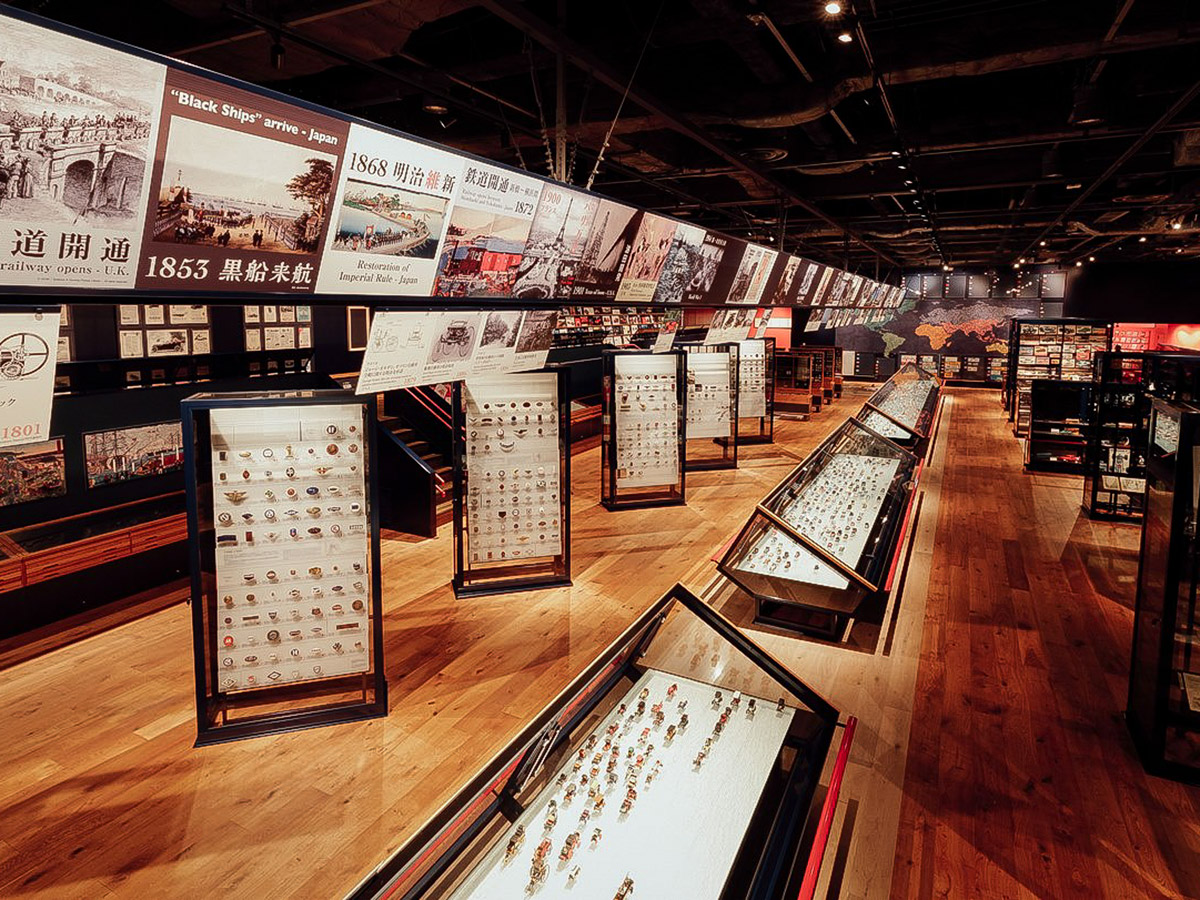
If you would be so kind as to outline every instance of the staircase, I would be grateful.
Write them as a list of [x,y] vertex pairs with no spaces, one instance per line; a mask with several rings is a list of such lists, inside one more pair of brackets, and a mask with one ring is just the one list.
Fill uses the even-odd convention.
[[453,466],[443,453],[436,449],[414,429],[406,424],[398,417],[381,413],[379,419],[380,425],[402,441],[433,470],[438,482],[437,522],[439,526],[449,521],[453,513]]

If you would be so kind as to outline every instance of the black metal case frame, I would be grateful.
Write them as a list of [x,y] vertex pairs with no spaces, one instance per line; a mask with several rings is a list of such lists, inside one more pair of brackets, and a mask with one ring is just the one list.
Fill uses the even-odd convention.
[[[185,458],[198,746],[387,715],[387,684],[384,671],[377,484],[373,469],[375,454],[375,402],[337,389],[229,394],[197,394],[181,402]],[[360,443],[367,546],[366,572],[327,573],[329,547],[314,545],[308,570],[289,580],[289,572],[244,576],[246,596],[218,595],[217,548],[254,519],[232,526],[217,522],[211,420],[214,410],[274,410],[293,407],[305,410],[327,407],[355,408],[361,424]],[[319,494],[299,493],[293,502],[285,492],[295,483],[285,458],[272,468],[233,484],[238,491],[278,489],[280,513],[272,512],[269,522],[277,522],[281,541],[293,526],[302,541],[309,528],[338,527],[339,513],[322,510],[316,518],[286,507],[316,502],[339,507],[355,501],[341,493],[322,496],[320,476],[309,483]],[[336,660],[347,649],[342,645],[359,634],[363,611],[369,634],[358,651],[368,653],[367,669],[349,674],[313,676],[292,683],[272,682],[290,665],[320,666],[320,658]],[[222,682],[222,663],[234,651],[260,662],[265,685],[231,687]],[[346,627],[346,639],[338,629],[325,636],[339,638],[328,647],[311,645],[315,629],[336,629]],[[281,592],[290,581],[303,596],[286,600]],[[358,616],[348,616],[344,610],[359,601],[367,606]],[[298,525],[290,526],[293,511]]]
[[[681,350],[655,354],[649,351],[614,351],[602,353],[601,500],[601,504],[610,511],[625,509],[680,505],[686,504],[685,437],[686,409],[686,356]],[[621,487],[618,453],[618,436],[621,414],[617,386],[617,369],[619,359],[628,358],[674,360],[676,417],[677,469],[675,481],[667,484],[638,487]],[[669,417],[665,410],[662,417],[665,422]]]
[[[685,365],[691,354],[711,354],[728,353],[728,379],[730,399],[728,433],[718,436],[692,437],[685,423],[684,439],[685,443],[684,469],[688,471],[704,471],[734,469],[738,466],[738,384],[737,377],[739,348],[737,342],[709,344],[677,342],[675,346],[686,352]],[[716,450],[705,453],[698,448],[711,446]],[[690,366],[687,377],[691,379]]]
[[[517,560],[512,558],[473,560],[471,535],[474,527],[468,501],[471,485],[467,462],[468,449],[467,414],[463,381],[454,381],[452,393],[454,476],[454,571],[453,586],[457,596],[477,596],[567,586],[571,584],[570,531],[570,427],[569,370],[564,367],[485,377],[506,379],[511,382],[517,407],[505,412],[509,419],[518,416],[517,427],[525,427],[525,415],[536,416],[537,412],[526,410],[524,398],[516,396],[522,379],[529,376],[552,376],[557,387],[553,410],[557,424],[559,477],[556,505],[561,536],[560,553]],[[522,473],[522,482],[536,483],[536,477],[525,478]],[[498,491],[502,482],[496,480],[494,486]],[[530,424],[537,427],[535,418]]]
[[[744,445],[773,443],[774,439],[776,341],[775,337],[752,338],[741,342],[742,345],[757,341],[762,342],[764,349],[764,387],[765,415],[759,416],[745,417],[741,397],[742,368],[745,363],[745,356],[739,348],[738,375],[739,397],[738,442]],[[748,426],[743,429],[743,422]]]

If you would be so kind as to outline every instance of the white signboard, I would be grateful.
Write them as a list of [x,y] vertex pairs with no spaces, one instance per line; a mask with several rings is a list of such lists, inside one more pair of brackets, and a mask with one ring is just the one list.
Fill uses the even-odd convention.
[[46,440],[49,434],[60,320],[59,312],[14,312],[0,314],[0,409],[4,410],[0,422],[0,447]]
[[371,294],[424,295],[431,294],[442,239],[445,235],[451,204],[462,179],[463,158],[424,144],[352,124],[317,283],[318,292]]

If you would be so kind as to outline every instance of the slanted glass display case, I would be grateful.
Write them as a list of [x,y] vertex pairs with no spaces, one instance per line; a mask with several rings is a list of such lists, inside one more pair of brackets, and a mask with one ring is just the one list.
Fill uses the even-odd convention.
[[686,396],[685,354],[681,352],[653,353],[646,351],[608,351],[603,354],[601,499],[602,506],[611,510],[684,504],[686,482],[683,462],[685,454],[684,435]]
[[773,443],[775,376],[775,338],[758,338],[738,341],[738,439],[741,444]]
[[198,745],[339,722],[387,715],[387,687],[384,677],[376,482],[373,477],[375,401],[336,390],[297,391],[195,395],[182,402],[195,664]]
[[350,895],[355,900],[455,900],[539,896],[611,900],[615,897],[703,900],[792,900],[798,895],[808,856],[810,811],[839,712],[695,595],[678,585],[641,616],[572,681],[516,737]]
[[568,374],[566,369],[475,377],[454,384],[452,399],[454,430],[454,590],[459,597],[570,585],[570,480]]
[[738,343],[712,344],[676,343],[686,354],[685,453],[685,468],[690,471],[737,468],[738,448],[738,391],[737,387]]
[[759,618],[789,619],[777,606],[789,605],[830,612],[830,630],[869,593],[888,589],[920,464],[917,456],[852,418],[847,420],[758,505],[719,563],[719,570],[759,602]]
[[940,391],[940,379],[912,362],[903,366],[868,399],[858,418],[865,424],[889,439],[903,446],[911,447],[928,438],[933,427]]
[[1145,768],[1155,774],[1200,784],[1200,615],[1197,608],[1200,562],[1196,525],[1200,517],[1200,411],[1195,406],[1156,399],[1151,412],[1146,502],[1143,522],[1126,721]]

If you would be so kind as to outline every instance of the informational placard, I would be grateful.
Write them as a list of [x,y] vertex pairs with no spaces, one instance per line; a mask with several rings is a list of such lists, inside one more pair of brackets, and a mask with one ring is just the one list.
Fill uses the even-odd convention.
[[4,16],[0,30],[0,233],[0,285],[62,286],[76,288],[131,288],[134,283],[166,66]]
[[662,353],[669,352],[673,347],[680,325],[680,316],[678,311],[670,311],[665,314],[654,343],[651,348],[653,353]]
[[802,258],[792,255],[788,255],[782,261],[782,270],[768,301],[772,305],[790,305],[792,301],[799,283],[797,276],[801,269],[803,262]]
[[346,157],[333,206],[318,287],[321,292],[428,296],[432,290],[438,255],[450,215],[450,204],[461,182],[463,158],[434,147],[352,123],[349,132]]
[[172,68],[167,76],[137,288],[144,289],[311,293],[315,289],[334,188],[337,183],[348,132],[345,122]]
[[543,187],[527,240],[524,253],[512,290],[512,296],[522,299],[550,299],[570,296],[575,275],[585,251],[600,199],[592,195],[567,189],[555,183],[547,183]]
[[667,218],[647,212],[643,214],[638,232],[631,249],[616,296],[617,301],[648,301],[652,299],[661,273],[671,250],[677,223]]
[[433,293],[438,296],[471,297],[506,297],[511,295],[520,266],[543,184],[540,180],[497,167],[469,161],[465,166],[459,191],[454,204],[446,236],[439,256]]
[[543,367],[550,348],[557,317],[556,310],[535,310],[524,312],[486,312],[482,311],[420,312],[386,311],[375,314],[356,391],[361,394],[464,379],[478,375],[532,370]]
[[704,340],[705,344],[716,344],[740,341],[747,338],[753,325],[756,310],[751,308],[743,309],[719,309],[714,312],[712,321]]
[[49,436],[60,321],[59,311],[49,312],[16,312],[0,313],[0,409],[4,410],[0,423],[0,446],[9,446],[47,440]]

